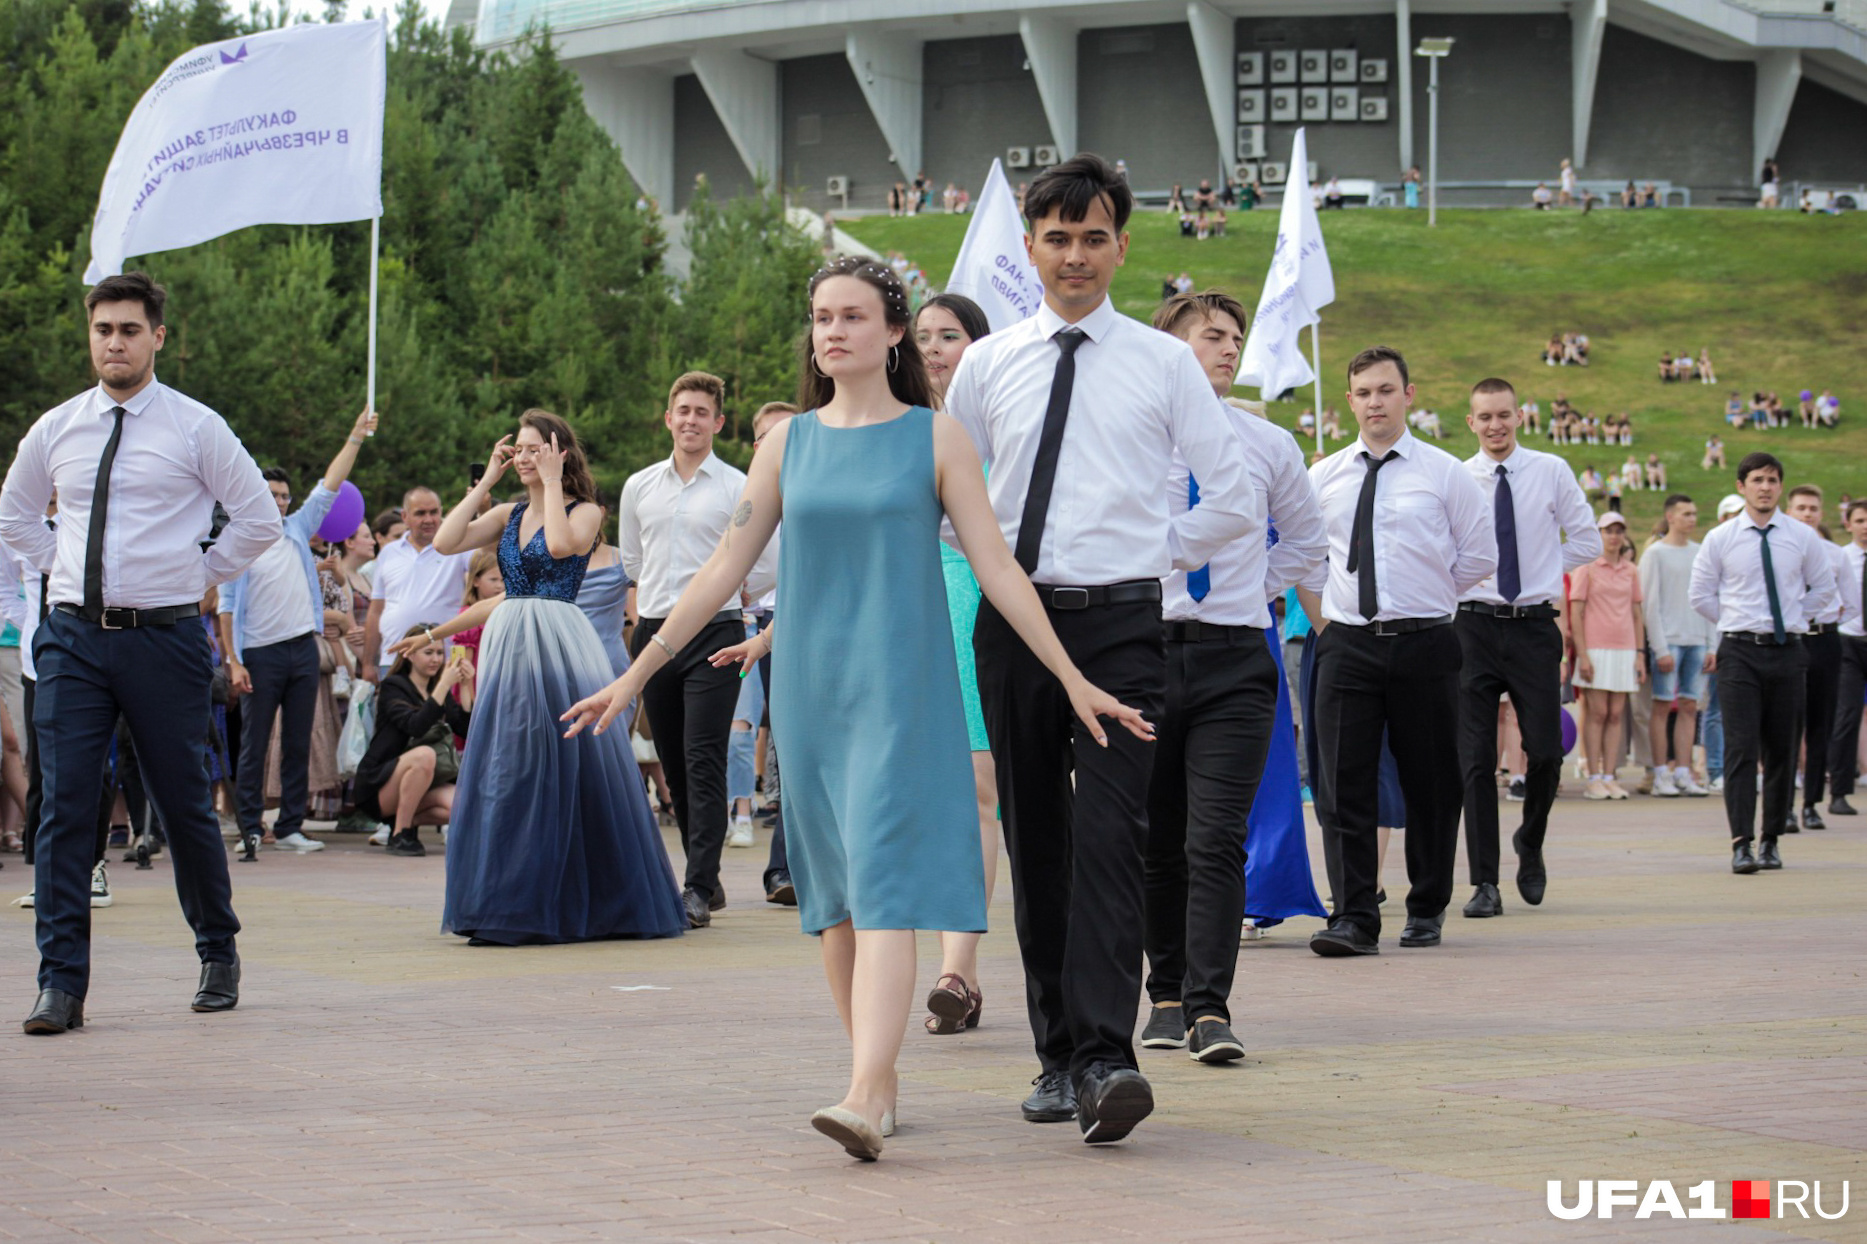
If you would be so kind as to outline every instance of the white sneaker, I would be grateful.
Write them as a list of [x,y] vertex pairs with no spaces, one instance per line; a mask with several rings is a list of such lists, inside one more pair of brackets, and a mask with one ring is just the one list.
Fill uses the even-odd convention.
[[274,848],[303,854],[321,851],[326,847],[322,842],[310,839],[300,832],[294,832],[275,839]]
[[382,824],[368,839],[370,845],[382,847],[386,847],[389,841],[391,833],[391,827]]
[[1653,777],[1651,793],[1654,797],[1674,798],[1680,796],[1682,792],[1675,783],[1672,771],[1661,767],[1656,769]]
[[748,818],[740,817],[732,821],[727,840],[727,846],[738,848],[749,848],[755,845],[753,826]]
[[1591,778],[1586,785],[1583,795],[1584,799],[1597,801],[1611,799],[1612,796],[1606,784],[1598,778]]
[[1704,797],[1710,793],[1707,788],[1697,783],[1690,769],[1678,768],[1675,772],[1675,782],[1683,796]]
[[95,867],[92,875],[90,906],[94,908],[106,908],[111,906],[114,901],[109,888],[106,863],[100,860]]
[[1712,779],[1709,785],[1709,792],[1715,794],[1721,794],[1724,789],[1724,777],[1721,775]]
[[1253,941],[1262,940],[1266,934],[1266,930],[1251,922],[1247,921],[1242,928],[1241,941]]
[[13,901],[13,906],[28,909],[34,908],[35,904],[35,892],[28,892],[28,893]]

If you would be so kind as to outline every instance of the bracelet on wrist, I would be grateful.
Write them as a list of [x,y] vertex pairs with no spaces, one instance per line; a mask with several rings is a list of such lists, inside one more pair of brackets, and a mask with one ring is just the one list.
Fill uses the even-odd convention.
[[659,633],[651,637],[651,642],[659,646],[666,655],[669,661],[677,659],[677,653]]

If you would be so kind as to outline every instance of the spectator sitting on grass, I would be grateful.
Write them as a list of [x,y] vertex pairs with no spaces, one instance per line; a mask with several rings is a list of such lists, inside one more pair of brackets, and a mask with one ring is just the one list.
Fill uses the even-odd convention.
[[1210,223],[1206,208],[1201,207],[1196,214],[1194,235],[1197,240],[1206,240],[1210,235]]
[[1618,443],[1623,446],[1631,446],[1634,441],[1633,426],[1632,421],[1627,412],[1623,411],[1619,415],[1617,423],[1617,433]]
[[1561,335],[1557,333],[1551,333],[1542,354],[1542,360],[1548,365],[1553,366],[1560,365],[1563,361],[1563,340]]
[[1325,407],[1321,416],[1323,436],[1328,440],[1341,439],[1343,435],[1341,425],[1339,411],[1333,407]]
[[1581,420],[1584,442],[1592,445],[1601,443],[1601,422],[1597,416],[1590,413],[1582,416]]
[[1187,204],[1182,185],[1177,183],[1172,186],[1167,204],[1167,211],[1185,213],[1187,209]]
[[1648,182],[1641,190],[1641,207],[1646,208],[1658,208],[1662,206],[1656,183]]
[[1697,364],[1697,376],[1700,384],[1716,384],[1716,377],[1712,362],[1709,356],[1708,347],[1703,347],[1699,354]]
[[1658,376],[1661,382],[1668,383],[1681,379],[1674,360],[1670,352],[1662,352],[1658,362]]
[[1724,444],[1718,435],[1714,434],[1706,442],[1701,464],[1701,470],[1726,469],[1726,457]]
[[1432,410],[1421,410],[1410,413],[1407,420],[1412,424],[1417,434],[1423,435],[1435,440],[1441,439],[1442,429],[1438,413]]
[[1532,398],[1526,398],[1519,407],[1520,416],[1523,428],[1533,435],[1540,434],[1542,430],[1539,404]]
[[1639,195],[1634,181],[1630,180],[1620,193],[1620,201],[1623,208],[1633,208],[1638,206]]
[[1341,210],[1345,205],[1345,199],[1338,179],[1332,176],[1324,188],[1323,208]]
[[1667,487],[1667,474],[1664,464],[1656,454],[1649,454],[1645,464],[1645,487],[1649,490],[1664,491]]
[[1725,421],[1734,428],[1741,428],[1748,419],[1748,408],[1739,391],[1734,390],[1729,393],[1725,409]]
[[1630,491],[1637,491],[1643,489],[1644,473],[1641,462],[1636,454],[1630,454],[1622,465],[1620,472],[1625,488]]
[[1305,439],[1314,439],[1316,432],[1316,417],[1312,409],[1305,407],[1298,416],[1298,426]]
[[1822,427],[1832,429],[1838,426],[1840,406],[1839,399],[1828,389],[1824,389],[1816,404],[1817,419]]
[[1799,395],[1798,412],[1802,425],[1805,429],[1817,427],[1815,410],[1814,393],[1810,390],[1802,390]]
[[1196,237],[1198,224],[1197,217],[1189,209],[1181,208],[1179,223],[1179,229],[1181,237]]
[[1222,237],[1226,235],[1226,214],[1223,203],[1215,207],[1210,217],[1211,236]]
[[1750,405],[1750,417],[1753,428],[1757,430],[1765,430],[1772,426],[1771,412],[1765,395],[1761,391],[1753,393]]
[[1584,467],[1577,477],[1578,483],[1585,493],[1592,500],[1599,500],[1604,491],[1604,481],[1593,465],[1589,464]]
[[1589,340],[1586,334],[1578,332],[1563,334],[1563,363],[1571,365],[1588,366],[1588,359]]
[[1790,419],[1786,408],[1775,391],[1770,391],[1766,396],[1766,404],[1771,426],[1778,428],[1785,428],[1789,426]]
[[1553,193],[1545,182],[1539,182],[1534,190],[1532,195],[1533,207],[1538,210],[1550,210],[1553,199]]

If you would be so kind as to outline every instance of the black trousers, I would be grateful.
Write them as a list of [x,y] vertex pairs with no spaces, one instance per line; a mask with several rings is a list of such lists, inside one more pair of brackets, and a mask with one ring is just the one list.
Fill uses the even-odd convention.
[[34,660],[38,675],[33,717],[41,758],[44,804],[35,847],[35,885],[40,985],[84,997],[89,984],[90,874],[95,862],[99,781],[119,714],[128,721],[150,797],[168,832],[177,892],[202,962],[232,962],[239,925],[232,908],[226,852],[213,810],[205,766],[212,660],[206,631],[195,622],[112,631],[55,611],[34,635]]
[[1759,761],[1763,767],[1763,838],[1776,838],[1794,810],[1794,776],[1804,721],[1807,654],[1797,636],[1784,645],[1760,644],[1724,637],[1717,650],[1717,671],[1725,740],[1724,799],[1730,838],[1751,840],[1756,836]]
[[[740,689],[737,667],[714,668],[707,659],[713,652],[745,642],[744,625],[735,618],[711,622],[681,652],[650,679],[643,690],[643,704],[673,800],[686,862],[684,886],[711,900],[718,892],[720,860],[727,830],[728,808],[726,771],[731,725]],[[632,656],[638,655],[666,620],[642,618],[632,634]]]
[[1521,729],[1526,766],[1522,824],[1513,841],[1527,851],[1541,850],[1547,831],[1549,814],[1559,789],[1562,757],[1560,714],[1562,636],[1552,619],[1509,618],[1461,610],[1453,624],[1463,652],[1459,678],[1459,754],[1463,771],[1465,836],[1471,885],[1498,884],[1500,840],[1496,771],[1498,706],[1501,695],[1509,694]]
[[1167,687],[1150,786],[1145,881],[1147,992],[1152,1002],[1182,1002],[1189,1024],[1203,1015],[1231,1019],[1227,1000],[1232,989],[1245,906],[1244,864],[1249,814],[1263,774],[1276,712],[1277,671],[1262,629],[1241,626],[1195,642],[1167,640]]
[[[767,864],[763,877],[768,890],[774,879],[781,874],[788,875],[788,855],[785,837],[777,744],[774,736],[768,735],[766,759],[767,776],[766,792],[774,807],[774,823]],[[771,657],[769,653],[760,660],[759,670],[766,692],[761,723],[769,729],[771,701]],[[773,624],[776,615],[768,612],[758,616],[758,629],[761,634]]]
[[1405,848],[1411,887],[1406,904],[1410,918],[1439,916],[1451,900],[1462,798],[1457,725],[1461,647],[1453,626],[1444,625],[1406,634],[1379,636],[1370,628],[1334,624],[1327,626],[1316,640],[1316,736],[1318,744],[1316,807],[1335,904],[1331,927],[1347,922],[1378,938],[1381,924],[1377,895],[1379,763],[1384,730],[1397,764],[1407,813]]
[[[974,644],[982,706],[994,760],[1014,892],[1015,920],[1026,977],[1027,1003],[1037,1053],[1044,1070],[1067,1070],[1077,1079],[1094,1062],[1135,1066],[1132,1039],[1141,987],[1144,907],[1143,858],[1147,834],[1147,802],[1155,748],[1121,728],[1108,728],[1108,747],[1099,747],[1077,720],[1062,687],[987,600],[978,608]],[[1091,682],[1157,722],[1161,719],[1167,679],[1158,603],[1142,602],[1049,612],[1049,618],[1071,659]]]
[[1841,635],[1831,629],[1805,637],[1803,646],[1806,656],[1804,739],[1810,741],[1803,763],[1802,803],[1813,807],[1823,801],[1829,778],[1829,743],[1833,734],[1842,657]]
[[1838,797],[1853,794],[1857,779],[1859,738],[1861,729],[1863,696],[1867,691],[1867,638],[1839,635],[1840,656],[1836,686],[1836,708],[1828,753],[1827,767],[1832,796]]
[[310,743],[320,679],[316,638],[309,633],[279,643],[245,648],[242,660],[251,678],[252,690],[245,698],[236,786],[241,833],[248,836],[262,834],[267,753],[276,716],[280,732],[280,805],[274,832],[277,838],[302,831],[309,796],[308,769]]

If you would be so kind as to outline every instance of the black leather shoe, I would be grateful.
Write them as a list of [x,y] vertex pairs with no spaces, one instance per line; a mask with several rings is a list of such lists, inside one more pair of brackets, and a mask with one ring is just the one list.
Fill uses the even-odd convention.
[[1487,918],[1501,916],[1503,912],[1499,890],[1495,883],[1478,883],[1472,899],[1462,908],[1462,916],[1469,918]]
[[1737,840],[1734,844],[1732,867],[1733,873],[1743,875],[1755,874],[1759,869],[1759,864],[1749,840]]
[[1542,849],[1526,850],[1522,843],[1521,830],[1513,834],[1513,847],[1519,858],[1516,883],[1520,895],[1527,904],[1533,906],[1540,905],[1545,895],[1547,879]]
[[727,899],[722,885],[716,880],[714,892],[708,901],[708,912],[715,912],[721,910],[727,906]]
[[1104,1144],[1121,1140],[1152,1112],[1154,1104],[1151,1086],[1138,1070],[1117,1064],[1097,1063],[1085,1071],[1078,1097],[1077,1119],[1086,1144]]
[[1224,1020],[1218,1017],[1208,1019],[1203,1017],[1193,1022],[1188,1043],[1188,1056],[1195,1061],[1212,1064],[1243,1058],[1245,1053],[1244,1047]]
[[1791,810],[1787,815],[1785,824],[1780,832],[1785,833],[1793,834],[1801,832],[1801,827],[1792,806]]
[[1179,1005],[1167,1006],[1154,1005],[1142,1034],[1141,1044],[1146,1049],[1174,1049],[1186,1047],[1187,1042],[1187,1030],[1184,1007]]
[[1784,866],[1779,852],[1776,839],[1771,837],[1763,837],[1760,842],[1757,854],[1757,860],[1759,867],[1763,870],[1779,870]]
[[1432,917],[1419,917],[1409,916],[1398,944],[1404,948],[1421,948],[1438,946],[1441,942],[1441,929],[1444,917],[1443,913]]
[[1802,828],[1813,831],[1827,830],[1827,826],[1817,809],[1812,805],[1805,805],[1802,810],[1801,819]]
[[1836,795],[1830,800],[1827,811],[1829,815],[1853,816],[1857,814],[1856,810],[1849,802],[1846,796]]
[[1359,955],[1374,955],[1380,953],[1377,939],[1353,923],[1345,922],[1319,930],[1311,936],[1309,947],[1313,952],[1324,957],[1347,957]]
[[240,967],[237,957],[232,963],[203,962],[199,987],[191,1008],[197,1012],[214,1012],[234,1009],[238,1002]]
[[426,850],[419,837],[419,830],[413,826],[394,833],[385,848],[386,855],[406,857],[425,857]]
[[696,890],[689,888],[682,891],[682,903],[690,929],[704,928],[710,925],[711,915],[707,900]]
[[46,988],[40,994],[33,1010],[23,1023],[23,1032],[28,1035],[56,1035],[83,1026],[83,999],[59,990]]
[[766,881],[766,902],[778,905],[792,907],[797,906],[797,898],[794,884],[788,872],[780,871],[772,874]]
[[238,858],[238,862],[257,862],[260,839],[260,835],[244,835],[242,839],[242,853]]
[[1076,1118],[1078,1110],[1076,1091],[1067,1070],[1059,1069],[1045,1072],[1033,1080],[1034,1092],[1021,1104],[1021,1113],[1026,1121],[1037,1123],[1065,1122]]

